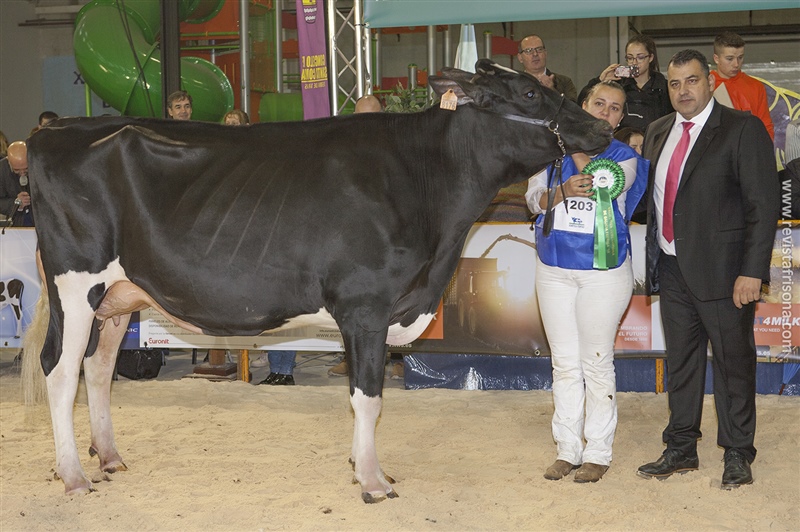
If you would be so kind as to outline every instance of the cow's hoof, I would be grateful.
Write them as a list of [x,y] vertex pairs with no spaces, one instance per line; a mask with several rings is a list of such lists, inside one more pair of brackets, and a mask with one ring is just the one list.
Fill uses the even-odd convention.
[[[86,478],[84,477],[81,482],[77,482],[73,484],[67,484],[65,481],[65,495],[73,495],[88,494],[92,492],[96,491],[92,486],[91,482]],[[58,480],[61,478],[58,473],[54,473],[54,479]]]
[[59,475],[57,471],[53,471],[53,476],[54,480],[63,480],[64,482],[66,495],[87,494],[97,490],[92,487],[92,483],[85,475],[81,474],[74,482],[68,482]]
[[115,461],[110,463],[109,463],[102,467],[101,470],[108,473],[115,473],[119,471],[127,471],[128,469],[126,465],[121,461]]
[[380,502],[388,498],[391,499],[400,497],[393,489],[389,492],[384,494],[382,493],[374,494],[367,492],[362,492],[362,500],[368,504],[372,504]]
[[96,449],[95,449],[93,445],[89,447],[88,452],[90,456],[90,457],[94,457],[98,454]]
[[65,495],[69,496],[76,495],[85,495],[96,491],[98,491],[91,486],[85,487],[83,486],[72,489],[71,490],[65,489]]

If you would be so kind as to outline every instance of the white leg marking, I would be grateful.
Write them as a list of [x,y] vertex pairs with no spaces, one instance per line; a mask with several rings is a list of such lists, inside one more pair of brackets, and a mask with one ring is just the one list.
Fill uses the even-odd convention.
[[375,442],[375,430],[377,421],[382,405],[382,397],[368,397],[360,389],[356,389],[351,396],[351,405],[355,414],[354,437],[352,452],[352,458],[355,463],[355,477],[362,487],[362,497],[374,500],[380,500],[393,493],[393,489],[388,481],[379,464]]

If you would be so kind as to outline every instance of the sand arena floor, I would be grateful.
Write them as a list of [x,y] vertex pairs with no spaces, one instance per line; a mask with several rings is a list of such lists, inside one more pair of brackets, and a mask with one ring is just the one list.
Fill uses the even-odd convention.
[[[800,530],[800,397],[758,396],[757,459],[753,466],[755,484],[731,492],[721,491],[722,451],[716,447],[716,423],[711,396],[706,398],[699,471],[661,481],[638,479],[635,468],[661,454],[660,434],[667,417],[666,396],[646,393],[620,393],[619,420],[612,467],[600,482],[589,485],[543,479],[542,472],[556,457],[550,431],[551,395],[546,391],[502,391],[404,390],[400,381],[386,380],[383,412],[376,435],[383,469],[396,478],[399,498],[372,505],[362,503],[348,463],[353,421],[345,378],[329,378],[325,371],[337,361],[335,355],[300,355],[295,387],[255,386],[241,382],[212,382],[179,378],[192,371],[188,354],[172,354],[157,381],[129,381],[123,378],[113,383],[112,404],[117,445],[130,471],[112,474],[112,481],[96,483],[97,493],[66,498],[61,481],[53,481],[55,458],[47,406],[25,407],[21,401],[18,375],[5,349],[0,354],[0,531],[60,530],[115,531],[144,530],[398,530],[452,531],[475,530],[757,530]],[[99,463],[88,456],[89,428],[85,391],[81,386],[75,408],[76,436],[86,472],[91,475]],[[256,370],[254,382],[261,380],[268,370]]]

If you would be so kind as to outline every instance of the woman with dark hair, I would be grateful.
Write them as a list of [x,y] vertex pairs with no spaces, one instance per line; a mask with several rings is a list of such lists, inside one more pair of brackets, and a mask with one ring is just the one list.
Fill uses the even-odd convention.
[[631,36],[626,46],[626,58],[627,65],[611,64],[596,78],[591,79],[578,97],[581,103],[591,87],[602,81],[615,80],[624,88],[627,98],[625,115],[619,127],[631,127],[644,131],[649,123],[673,111],[669,96],[665,77],[660,73],[655,42],[651,37],[641,34]]
[[632,147],[641,157],[642,151],[644,136],[644,132],[638,129],[630,127],[623,127],[618,129],[614,133],[614,138]]

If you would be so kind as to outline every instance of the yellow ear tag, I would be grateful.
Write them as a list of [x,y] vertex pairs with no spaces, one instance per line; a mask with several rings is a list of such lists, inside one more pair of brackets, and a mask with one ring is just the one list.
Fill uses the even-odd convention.
[[440,103],[440,108],[446,110],[455,111],[457,107],[458,99],[453,90],[449,89],[447,92],[442,95]]

